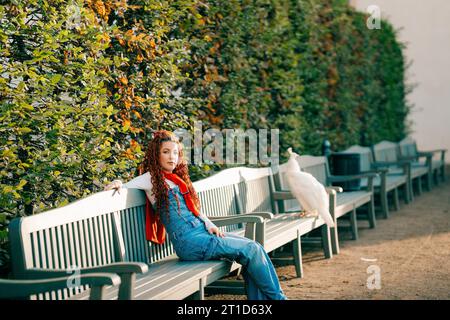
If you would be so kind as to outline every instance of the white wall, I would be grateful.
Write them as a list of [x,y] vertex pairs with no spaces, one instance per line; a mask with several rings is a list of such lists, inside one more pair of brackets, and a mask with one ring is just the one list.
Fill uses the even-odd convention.
[[381,10],[382,17],[390,21],[396,29],[403,28],[399,33],[399,40],[407,44],[405,55],[408,61],[412,61],[412,65],[409,69],[407,75],[407,81],[418,85],[408,97],[408,100],[415,105],[409,119],[412,123],[412,136],[417,140],[419,149],[426,150],[441,148],[449,149],[445,160],[450,164],[450,0],[350,0],[351,4],[360,11],[366,12],[369,5],[377,5]]

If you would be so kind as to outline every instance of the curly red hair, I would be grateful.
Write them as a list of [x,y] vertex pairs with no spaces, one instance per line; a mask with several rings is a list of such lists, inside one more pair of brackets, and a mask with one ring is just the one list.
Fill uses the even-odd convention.
[[[189,174],[187,163],[184,158],[183,147],[178,138],[174,133],[166,130],[160,130],[153,133],[153,139],[149,142],[143,162],[140,168],[141,173],[149,172],[151,176],[152,190],[156,200],[155,205],[157,214],[161,215],[162,211],[169,215],[169,192],[172,192],[163,175],[161,166],[159,161],[162,144],[163,142],[170,141],[174,142],[178,145],[179,155],[179,161],[173,172],[179,176],[186,184],[192,199],[197,208],[200,208],[200,202],[197,194],[193,187]],[[179,210],[179,199],[176,197],[177,204]]]

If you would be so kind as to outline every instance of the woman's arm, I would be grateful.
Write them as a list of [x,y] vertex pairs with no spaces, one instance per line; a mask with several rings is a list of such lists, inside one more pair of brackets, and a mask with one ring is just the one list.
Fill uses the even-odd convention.
[[210,220],[207,216],[201,213],[200,212],[199,217],[200,219],[204,221],[205,225],[205,227],[209,233],[214,234],[215,234],[219,237],[224,237],[225,235],[224,233],[220,231],[218,227],[212,222]]
[[132,188],[144,190],[148,193],[151,193],[152,187],[151,181],[151,177],[149,172],[146,172],[146,173],[135,178],[124,184],[123,184],[121,180],[115,180],[109,184],[105,187],[105,190],[117,189],[119,192],[122,187],[128,188]]
[[124,184],[123,186],[127,188],[134,188],[143,190],[147,191],[151,191],[152,187],[150,172],[146,172],[146,173],[135,178]]
[[217,227],[216,228],[218,227],[212,222],[211,221],[207,216],[201,213],[199,214],[199,218],[203,220],[205,223],[206,229],[208,230],[213,227]]

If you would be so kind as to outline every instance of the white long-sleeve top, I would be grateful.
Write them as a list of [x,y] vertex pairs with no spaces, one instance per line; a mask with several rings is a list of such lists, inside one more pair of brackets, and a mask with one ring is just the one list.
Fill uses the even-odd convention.
[[[151,180],[151,176],[149,172],[147,172],[139,176],[122,185],[121,187],[133,189],[131,188],[143,190],[146,193],[147,197],[152,204],[153,205],[155,203],[156,199],[152,191],[153,187]],[[204,221],[206,229],[208,230],[212,227],[216,227],[215,224],[210,221],[208,217],[200,212],[199,218]],[[166,178],[166,182],[172,190],[176,185],[175,183],[167,179]]]

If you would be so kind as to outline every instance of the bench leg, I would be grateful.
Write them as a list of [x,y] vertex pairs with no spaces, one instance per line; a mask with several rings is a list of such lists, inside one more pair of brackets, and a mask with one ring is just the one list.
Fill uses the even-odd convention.
[[440,169],[435,170],[433,171],[433,175],[434,185],[437,186],[439,185],[439,173]]
[[422,178],[421,176],[416,179],[417,181],[417,193],[419,196],[423,193],[422,186]]
[[426,176],[426,181],[427,191],[431,191],[432,187],[432,172],[428,172]]
[[332,258],[333,255],[331,241],[331,237],[330,228],[326,224],[321,227],[322,239],[322,244],[324,252],[325,258],[329,259]]
[[393,190],[394,206],[394,207],[397,212],[400,208],[400,206],[399,195],[398,188],[397,187]]
[[90,296],[90,300],[102,300],[105,295],[105,286],[102,286],[98,287],[92,287],[91,290]]
[[201,300],[205,300],[205,297],[204,290],[206,282],[205,279],[201,278],[199,281],[199,286],[198,299]]
[[350,219],[352,234],[352,239],[354,240],[358,240],[359,237],[358,232],[357,217],[356,212],[356,208],[350,212]]
[[333,254],[339,254],[340,250],[339,246],[338,231],[337,218],[335,221],[335,227],[330,228],[331,241],[332,249]]
[[388,196],[388,192],[386,191],[380,191],[381,205],[383,215],[386,220],[389,216],[389,209]]
[[376,221],[374,203],[374,198],[372,195],[371,200],[367,205],[368,205],[368,216],[369,224],[370,228],[375,228],[376,226]]
[[119,289],[118,296],[118,300],[133,300],[134,296],[134,287],[136,279],[136,274],[134,273],[130,273],[132,274],[123,274],[121,277],[121,283]]
[[413,201],[412,196],[411,187],[409,182],[406,182],[404,185],[404,201],[407,205],[408,204]]
[[446,180],[445,165],[446,167],[445,162],[442,166],[441,170],[441,174],[442,182],[445,182]]
[[301,237],[299,231],[297,231],[297,237],[298,238],[293,241],[293,253],[294,261],[296,272],[297,277],[302,278],[303,278],[304,272],[303,273],[302,258],[301,241]]

